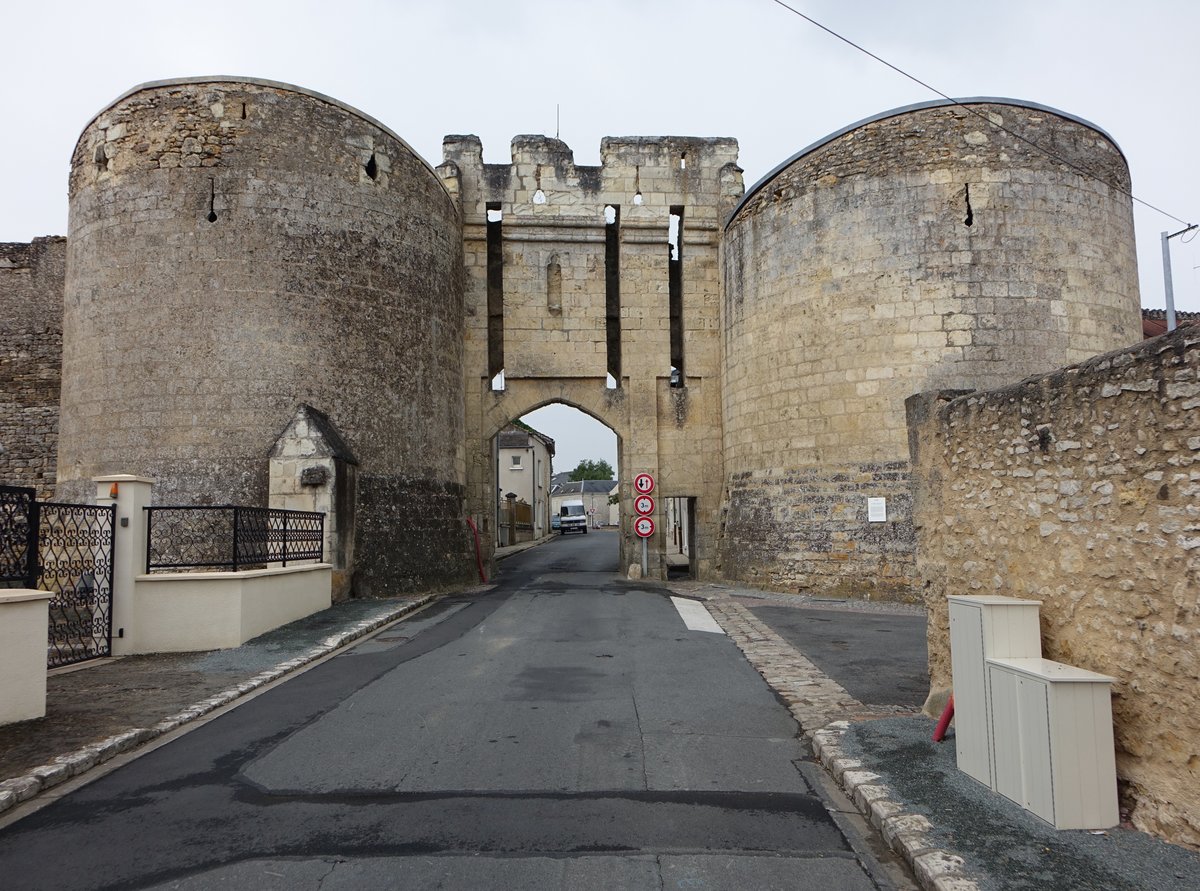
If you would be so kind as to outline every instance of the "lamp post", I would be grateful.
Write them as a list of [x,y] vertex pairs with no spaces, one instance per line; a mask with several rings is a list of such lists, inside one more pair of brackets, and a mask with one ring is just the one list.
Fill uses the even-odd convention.
[[1200,224],[1193,224],[1174,233],[1169,234],[1165,231],[1161,233],[1161,239],[1163,259],[1165,296],[1166,318],[1167,332],[1176,329],[1176,317],[1174,303],[1173,287],[1169,240],[1193,230]]

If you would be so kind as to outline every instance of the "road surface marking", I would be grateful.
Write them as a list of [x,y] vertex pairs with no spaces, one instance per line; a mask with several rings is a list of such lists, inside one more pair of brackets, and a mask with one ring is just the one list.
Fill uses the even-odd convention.
[[675,597],[671,597],[672,602],[689,630],[723,634],[725,632],[702,604],[697,601]]

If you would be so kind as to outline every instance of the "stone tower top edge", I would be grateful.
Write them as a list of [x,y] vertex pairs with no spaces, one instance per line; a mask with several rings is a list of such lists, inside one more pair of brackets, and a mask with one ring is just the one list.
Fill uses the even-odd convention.
[[377,128],[399,143],[425,166],[437,179],[433,166],[402,137],[391,128],[376,118],[340,100],[314,90],[284,82],[260,78],[230,75],[202,75],[149,81],[134,86],[108,103],[92,116],[80,131],[80,139],[107,113],[138,93],[175,87],[227,84],[234,86],[250,86],[289,92],[308,97],[333,106]]
[[1087,119],[1045,104],[1008,97],[979,96],[954,99],[936,99],[894,108],[864,118],[839,129],[811,143],[775,166],[745,191],[741,200],[731,211],[725,221],[726,229],[736,219],[743,209],[759,192],[794,164],[842,137],[873,124],[927,110],[960,106],[985,105],[1007,106],[1049,114],[1089,129],[1110,143],[1126,167],[1128,162],[1124,152],[1111,134]]

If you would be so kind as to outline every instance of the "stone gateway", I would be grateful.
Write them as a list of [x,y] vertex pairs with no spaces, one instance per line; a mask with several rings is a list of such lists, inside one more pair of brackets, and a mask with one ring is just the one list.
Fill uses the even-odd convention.
[[[359,596],[456,584],[474,577],[472,519],[489,551],[494,540],[495,434],[528,411],[558,401],[585,411],[617,432],[620,480],[651,472],[658,504],[686,504],[696,576],[740,578],[785,591],[910,599],[918,594],[904,399],[923,389],[994,387],[1136,342],[1141,336],[1128,171],[1119,149],[1103,131],[1065,113],[1003,98],[930,103],[884,113],[805,148],[745,194],[733,138],[607,137],[598,167],[578,165],[564,142],[540,136],[516,136],[509,164],[485,164],[476,136],[448,136],[436,171],[386,126],[340,102],[294,86],[249,79],[197,78],[144,84],[116,100],[85,126],[72,158],[64,282],[61,240],[0,250],[0,322],[6,333],[0,409],[0,477],[85,500],[94,475],[122,472],[154,477],[163,503],[267,503],[276,484],[291,497],[320,485],[315,476],[275,484],[279,472],[306,473],[300,444],[279,445],[302,409],[321,419],[326,463],[348,456],[333,503],[353,505],[333,549],[355,565],[338,567]],[[622,566],[635,555],[632,490],[622,488]],[[667,543],[661,530],[650,540],[650,575],[664,576]],[[57,301],[61,300],[61,396],[57,388]],[[882,522],[869,522],[868,498],[885,499]]]

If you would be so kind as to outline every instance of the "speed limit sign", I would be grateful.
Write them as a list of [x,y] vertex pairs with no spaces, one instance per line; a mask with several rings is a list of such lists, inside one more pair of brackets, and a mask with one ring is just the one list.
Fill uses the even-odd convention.
[[639,516],[634,523],[634,530],[636,535],[644,539],[653,536],[655,529],[654,520],[647,516]]
[[655,506],[654,500],[651,496],[645,495],[640,495],[634,501],[635,512],[639,515],[648,515],[653,514]]
[[635,490],[638,494],[647,495],[653,491],[655,483],[653,477],[648,473],[639,473],[635,478],[633,484]]

